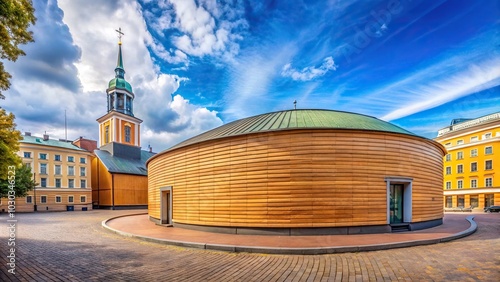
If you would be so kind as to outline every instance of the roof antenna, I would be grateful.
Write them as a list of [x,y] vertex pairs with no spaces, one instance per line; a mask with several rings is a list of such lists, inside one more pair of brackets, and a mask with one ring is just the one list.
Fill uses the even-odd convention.
[[294,108],[296,111],[296,106],[297,102],[295,99],[293,103],[294,104]]
[[67,121],[66,108],[65,110],[64,115],[64,119],[65,135],[65,141],[66,143],[68,139],[67,134]]

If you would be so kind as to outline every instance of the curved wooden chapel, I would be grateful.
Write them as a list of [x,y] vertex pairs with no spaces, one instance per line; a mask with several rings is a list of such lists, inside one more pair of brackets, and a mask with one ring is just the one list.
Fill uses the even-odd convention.
[[415,230],[441,224],[443,216],[442,199],[443,163],[444,147],[436,142],[416,135],[392,124],[372,117],[352,113],[326,110],[290,110],[264,114],[232,122],[187,140],[152,157],[148,162],[148,210],[150,219],[160,224],[171,224],[175,226],[227,233],[296,235],[307,234],[347,234],[389,232],[399,228]]

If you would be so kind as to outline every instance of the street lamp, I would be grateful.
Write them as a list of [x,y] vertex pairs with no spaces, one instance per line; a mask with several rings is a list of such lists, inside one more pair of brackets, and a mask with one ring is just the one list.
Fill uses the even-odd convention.
[[34,186],[34,209],[35,213],[37,211],[36,196],[36,173],[33,173],[33,180],[35,185]]

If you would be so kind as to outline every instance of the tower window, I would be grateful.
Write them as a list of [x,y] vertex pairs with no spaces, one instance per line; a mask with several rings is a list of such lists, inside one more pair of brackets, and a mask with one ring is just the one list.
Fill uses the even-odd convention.
[[118,109],[121,110],[119,109],[123,110],[124,108],[124,99],[123,95],[119,95],[118,93]]
[[109,125],[105,126],[105,143],[109,143],[109,126],[107,126]]
[[125,142],[130,143],[131,141],[131,130],[130,126],[125,126]]
[[113,110],[114,108],[114,95],[112,94],[108,95],[110,96],[110,110]]

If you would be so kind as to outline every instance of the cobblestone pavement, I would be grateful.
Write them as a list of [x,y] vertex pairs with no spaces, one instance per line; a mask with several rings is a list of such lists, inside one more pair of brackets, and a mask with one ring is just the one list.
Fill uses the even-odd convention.
[[7,259],[8,251],[8,219],[5,213],[0,215],[0,281],[500,281],[500,214],[476,214],[476,221],[479,227],[478,231],[469,237],[441,244],[380,251],[326,255],[271,255],[240,253],[230,253],[177,247],[145,242],[110,233],[101,227],[101,221],[116,215],[134,213],[134,211],[91,211],[87,212],[75,212],[16,214],[17,221],[15,275],[8,273]]

